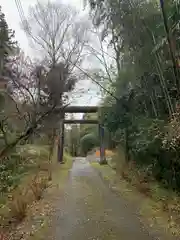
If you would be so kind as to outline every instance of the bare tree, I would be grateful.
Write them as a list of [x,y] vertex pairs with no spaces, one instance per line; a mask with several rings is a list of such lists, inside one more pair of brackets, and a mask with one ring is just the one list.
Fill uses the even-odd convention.
[[[23,27],[34,45],[39,51],[41,58],[46,60],[46,65],[48,69],[47,80],[46,84],[51,91],[51,99],[55,100],[57,104],[61,105],[65,96],[67,99],[67,94],[74,86],[77,79],[82,79],[82,72],[76,67],[81,65],[86,55],[85,46],[88,42],[88,39],[90,23],[88,19],[83,16],[80,16],[76,9],[72,6],[57,2],[38,3],[29,9],[29,13],[26,24]],[[63,68],[65,72],[61,72]]]
[[72,68],[74,68],[74,64],[80,63],[82,59],[84,45],[87,41],[87,35],[88,21],[82,20],[77,11],[71,6],[67,5],[57,2],[49,2],[44,4],[38,2],[35,6],[30,8],[27,23],[24,28],[35,45],[41,52],[42,58],[46,58],[50,65],[53,66],[60,62],[71,64]]
[[[99,74],[99,78],[104,78],[104,80],[109,82],[112,83],[113,81],[112,76],[113,74],[114,76],[113,67],[115,64],[116,59],[115,59],[113,50],[105,40],[104,39],[104,43],[102,40],[103,36],[102,35],[102,31],[101,31],[95,27],[91,31],[91,38],[93,38],[93,40],[89,42],[86,46],[87,52],[91,59],[93,59],[97,62],[98,61],[101,74]],[[104,73],[102,76],[102,72]]]
[[75,84],[82,76],[77,66],[80,66],[85,56],[84,48],[86,43],[88,42],[88,35],[89,21],[79,14],[72,6],[57,2],[38,3],[35,6],[30,8],[28,17],[24,28],[33,44],[39,51],[41,58],[46,60],[46,66],[47,72],[44,84],[44,91],[48,97],[48,103],[52,105],[58,105],[63,106],[64,102],[67,102],[68,95],[67,93],[73,90]]
[[[13,58],[9,62],[8,68],[11,69],[11,75],[9,75],[9,82],[11,85],[11,91],[6,93],[8,96],[8,100],[11,99],[8,103],[8,107],[2,108],[0,112],[0,131],[3,133],[5,141],[5,145],[1,148],[0,153],[1,160],[3,160],[11,150],[13,148],[21,141],[25,141],[29,139],[36,131],[41,131],[45,123],[49,121],[50,118],[57,118],[56,114],[53,113],[57,103],[56,99],[56,95],[54,96],[53,88],[51,83],[47,84],[50,78],[51,80],[50,71],[43,70],[43,66],[37,65],[32,62],[23,55],[25,54],[19,53],[21,54]],[[64,65],[62,65],[60,71],[62,77],[67,84],[66,91],[71,90],[73,86],[73,81],[68,80],[69,78],[68,72]],[[9,129],[9,125],[10,121],[13,128],[18,124],[20,125],[18,133],[15,137],[9,141],[8,140],[6,132],[7,126]],[[39,92],[42,97],[39,102]],[[65,92],[65,88],[59,87]],[[71,81],[71,85],[67,83]],[[10,102],[12,106],[10,109]],[[40,85],[39,84],[40,81],[42,81]],[[40,87],[40,91],[36,91],[39,89]]]

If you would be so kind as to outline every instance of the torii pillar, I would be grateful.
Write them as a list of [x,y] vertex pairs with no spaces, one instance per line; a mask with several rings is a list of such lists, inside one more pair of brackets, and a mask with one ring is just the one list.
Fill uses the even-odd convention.
[[64,143],[64,113],[61,113],[60,118],[59,131],[58,146],[58,157],[57,155],[58,161],[59,163],[63,163],[63,159]]
[[104,133],[104,128],[102,124],[99,124],[99,131],[100,145],[100,162],[101,166],[103,164],[107,164],[105,153],[105,148]]

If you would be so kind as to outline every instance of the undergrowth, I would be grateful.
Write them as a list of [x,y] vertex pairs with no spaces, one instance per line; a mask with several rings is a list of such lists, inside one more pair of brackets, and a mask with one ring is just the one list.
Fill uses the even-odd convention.
[[133,161],[126,162],[125,159],[123,152],[120,150],[118,150],[112,159],[109,163],[110,167],[112,165],[115,169],[118,177],[119,176],[122,178],[146,197],[156,203],[156,211],[158,212],[159,210],[168,214],[169,222],[173,222],[179,226],[180,224],[180,220],[179,216],[180,212],[180,196],[178,192],[166,188],[155,180],[150,173],[149,169],[145,168],[139,166]]
[[[50,164],[48,161],[48,151],[46,146],[23,145],[19,147],[16,151],[16,156],[19,160],[14,162],[11,166],[11,169],[13,169],[14,173],[7,172],[7,174],[11,174],[10,177],[15,179],[15,176],[19,174],[19,178],[15,183],[12,181],[8,188],[1,193],[0,220],[0,233],[2,229],[10,227],[11,225],[15,225],[26,217],[28,206],[30,204],[35,200],[41,200],[44,191],[48,185],[49,172],[50,170],[47,166],[46,170],[43,166],[45,165],[49,166]],[[4,184],[9,184],[4,181],[3,178]]]
[[65,171],[71,167],[70,156],[65,152],[64,159],[65,164],[61,165],[57,162],[56,152],[58,150],[54,148],[54,153],[50,160],[49,157],[48,146],[41,146],[27,145],[20,148],[19,147],[21,158],[26,160],[27,164],[24,173],[18,183],[18,186],[14,186],[5,193],[0,197],[1,201],[0,212],[0,240],[8,239],[6,236],[10,229],[14,231],[17,225],[18,224],[28,217],[29,209],[33,202],[41,200],[44,196],[45,190],[52,184],[60,184],[59,181],[60,173],[62,178]]

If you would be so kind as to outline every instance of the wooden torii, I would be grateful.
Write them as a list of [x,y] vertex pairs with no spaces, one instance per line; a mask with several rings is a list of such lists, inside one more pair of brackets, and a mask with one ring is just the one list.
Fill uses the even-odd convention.
[[102,124],[100,123],[98,119],[94,120],[82,119],[75,119],[71,120],[65,119],[65,113],[97,113],[98,111],[98,107],[96,106],[68,106],[64,108],[64,109],[56,107],[56,111],[59,112],[61,112],[60,121],[60,131],[58,143],[58,161],[61,163],[63,163],[63,159],[64,141],[64,124],[98,124],[99,128],[100,146],[100,164],[106,164],[105,150],[104,137],[104,128]]

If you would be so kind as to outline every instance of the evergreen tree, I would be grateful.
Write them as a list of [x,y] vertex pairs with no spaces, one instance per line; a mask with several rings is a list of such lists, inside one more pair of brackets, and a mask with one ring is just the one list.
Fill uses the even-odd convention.
[[9,76],[9,69],[7,68],[8,58],[13,52],[14,51],[16,46],[16,42],[14,40],[14,31],[13,31],[10,29],[9,28],[5,18],[4,12],[3,14],[2,9],[0,5],[0,75],[7,76]]

